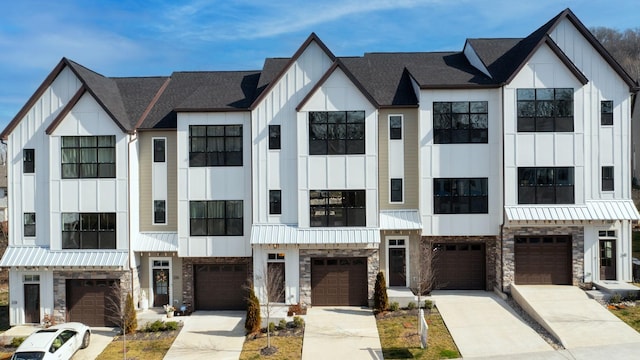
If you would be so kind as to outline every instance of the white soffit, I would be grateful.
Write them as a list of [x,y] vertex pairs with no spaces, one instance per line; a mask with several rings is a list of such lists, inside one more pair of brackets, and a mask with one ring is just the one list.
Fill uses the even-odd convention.
[[588,201],[583,205],[529,205],[505,206],[505,214],[508,221],[604,221],[627,220],[635,221],[640,220],[640,215],[632,200],[603,200],[601,201]]
[[380,229],[376,228],[352,228],[348,227],[332,228],[308,228],[302,229],[292,225],[253,224],[251,234],[251,245],[268,245],[277,244],[281,245],[294,244],[380,244]]
[[6,250],[0,262],[0,266],[7,267],[113,267],[126,268],[128,259],[128,250],[68,250],[70,249],[52,251],[48,248],[35,246],[9,246]]
[[420,214],[418,210],[384,210],[380,212],[380,230],[421,230],[422,226]]

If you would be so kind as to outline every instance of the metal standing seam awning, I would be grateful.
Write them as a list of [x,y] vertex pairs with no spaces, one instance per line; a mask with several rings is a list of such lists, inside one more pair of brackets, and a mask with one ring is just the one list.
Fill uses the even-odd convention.
[[629,200],[603,200],[601,201],[588,201],[584,204],[570,205],[527,205],[505,206],[505,217],[507,222],[516,223],[543,222],[581,222],[604,221],[615,221],[619,220],[640,221],[640,215],[633,201]]
[[72,250],[68,249],[60,250],[51,250],[47,247],[31,246],[8,246],[0,262],[0,267],[49,267],[53,268],[68,267],[94,267],[128,269],[128,250]]
[[178,236],[176,232],[143,232],[137,236],[132,245],[133,251],[138,252],[178,252]]
[[322,245],[345,244],[358,244],[363,245],[380,243],[380,228],[352,228],[348,227],[330,228],[298,228],[298,226],[277,224],[253,224],[251,232],[251,244],[254,245]]
[[411,210],[384,210],[380,211],[380,230],[422,230],[422,224],[419,210],[409,209]]

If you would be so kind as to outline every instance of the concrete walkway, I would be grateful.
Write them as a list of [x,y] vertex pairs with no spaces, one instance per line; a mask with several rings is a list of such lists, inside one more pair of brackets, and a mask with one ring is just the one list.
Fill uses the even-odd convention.
[[640,344],[640,334],[620,320],[601,305],[587,296],[583,290],[574,286],[532,285],[511,285],[511,292],[518,304],[559,340],[566,349],[572,349],[584,347],[594,347],[621,344]]
[[505,301],[493,292],[479,291],[433,291],[432,297],[463,358],[480,357],[510,356],[514,354],[526,354],[539,355],[543,352],[554,352],[553,348],[519,317]]
[[244,321],[245,311],[198,311],[189,316],[176,318],[184,322],[184,326],[164,358],[172,360],[197,359],[217,359],[224,360],[229,359],[237,360],[241,353],[244,341]]
[[305,321],[305,331],[302,354],[302,360],[333,359],[347,359],[351,360],[366,359],[383,359],[375,318],[371,310],[355,307],[314,307],[307,310]]

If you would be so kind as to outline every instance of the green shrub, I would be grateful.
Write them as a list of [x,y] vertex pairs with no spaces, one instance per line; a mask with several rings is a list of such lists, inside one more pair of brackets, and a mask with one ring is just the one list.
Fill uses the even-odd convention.
[[430,300],[425,300],[424,303],[424,308],[430,310],[433,308],[433,302]]
[[165,330],[166,326],[164,322],[160,320],[156,320],[156,321],[149,323],[148,321],[145,325],[143,329],[144,332],[160,332]]
[[400,307],[398,302],[392,302],[388,307],[389,310],[392,311],[398,311]]
[[621,302],[622,300],[622,296],[618,293],[616,293],[610,298],[609,303],[616,304]]
[[245,329],[247,334],[251,334],[260,331],[261,323],[261,313],[260,304],[258,299],[255,294],[253,287],[251,286],[249,290],[249,295],[247,301],[247,311],[245,323]]
[[416,309],[417,306],[416,305],[414,302],[410,302],[407,304],[407,308],[408,310],[412,310]]
[[178,322],[174,321],[168,321],[170,322],[165,322],[165,326],[167,331],[177,330],[179,325]]
[[19,337],[14,337],[11,341],[10,345],[13,347],[17,347],[21,345],[24,341],[27,338],[18,336]]
[[123,327],[123,333],[128,334],[135,332],[138,326],[137,321],[137,316],[135,308],[133,302],[133,298],[130,292],[129,294],[128,292],[125,303],[125,308],[123,322],[124,322]]
[[304,326],[304,319],[299,316],[294,316],[293,319],[293,323],[294,327],[299,328]]
[[278,324],[278,328],[281,329],[286,329],[287,327],[287,321],[285,319],[281,319]]
[[268,331],[271,332],[275,331],[276,327],[275,323],[273,322],[269,322],[268,327]]
[[375,287],[374,292],[374,311],[381,312],[387,310],[389,306],[388,298],[386,288],[386,282],[385,277],[383,272],[379,272],[376,277]]

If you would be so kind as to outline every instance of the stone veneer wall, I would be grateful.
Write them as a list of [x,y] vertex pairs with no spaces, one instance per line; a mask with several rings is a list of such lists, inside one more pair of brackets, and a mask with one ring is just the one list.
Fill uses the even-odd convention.
[[380,269],[379,262],[379,249],[299,249],[300,281],[300,303],[308,305],[312,305],[311,298],[311,258],[344,257],[367,257],[368,284],[368,296],[369,300],[373,299],[374,287],[377,274]]
[[186,257],[182,259],[182,287],[183,303],[190,303],[194,308],[194,273],[193,269],[194,265],[203,264],[247,264],[247,281],[253,281],[253,262],[251,257],[208,257],[194,258]]
[[515,280],[515,247],[514,236],[533,236],[556,235],[570,235],[572,243],[572,281],[573,285],[578,285],[583,282],[584,270],[584,228],[575,226],[565,226],[553,227],[541,226],[537,227],[531,226],[526,227],[503,227],[503,242],[502,246],[503,258],[502,291],[506,292],[510,292],[510,286]]
[[497,285],[497,269],[499,269],[499,237],[495,236],[423,236],[422,239],[423,243],[432,243],[469,244],[485,244],[485,290],[492,291]]
[[[54,312],[54,318],[57,323],[63,323],[67,321],[66,302],[66,280],[87,279],[116,279],[120,280],[121,288],[125,294],[131,292],[131,273],[128,271],[53,271]],[[124,306],[124,300],[121,306]]]

